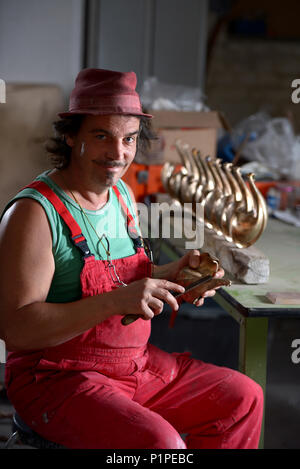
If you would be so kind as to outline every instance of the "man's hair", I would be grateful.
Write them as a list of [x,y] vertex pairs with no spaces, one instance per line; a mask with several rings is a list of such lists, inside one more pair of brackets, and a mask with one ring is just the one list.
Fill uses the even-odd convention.
[[[45,145],[45,148],[49,155],[53,166],[58,169],[63,169],[69,166],[72,148],[67,144],[66,139],[67,136],[75,136],[79,131],[85,115],[74,115],[66,117],[54,122],[53,127],[55,132],[55,136],[48,139]],[[152,128],[151,119],[144,116],[138,116],[140,120],[140,125],[137,143],[137,152],[142,153],[146,152],[150,148],[151,140],[155,140],[157,138]]]

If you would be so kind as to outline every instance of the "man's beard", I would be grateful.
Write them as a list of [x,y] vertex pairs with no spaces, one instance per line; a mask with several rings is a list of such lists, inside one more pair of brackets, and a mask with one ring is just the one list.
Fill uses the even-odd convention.
[[[103,179],[101,179],[101,181],[97,178],[98,183],[99,183],[104,186],[104,187],[109,188],[115,185],[116,185],[119,180],[123,175],[125,172],[125,167],[126,165],[118,163],[113,163],[112,165],[109,161],[106,165],[105,163],[102,165],[104,170],[103,173]],[[123,170],[117,173],[118,174],[108,171],[110,170],[106,171],[105,167],[118,167]]]
[[[111,186],[115,185],[115,179],[114,175],[110,174],[111,175],[107,175],[105,183],[106,187],[113,187]],[[118,177],[118,181],[119,179],[121,177]]]

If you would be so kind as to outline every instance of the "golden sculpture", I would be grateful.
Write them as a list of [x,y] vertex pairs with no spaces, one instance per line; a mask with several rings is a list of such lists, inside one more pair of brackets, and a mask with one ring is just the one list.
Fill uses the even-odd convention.
[[191,203],[195,214],[195,204],[202,204],[204,211],[204,222],[206,227],[241,248],[248,247],[254,244],[262,234],[267,224],[268,215],[265,200],[255,184],[254,173],[247,174],[245,181],[241,174],[240,168],[230,163],[223,163],[221,159],[208,157],[203,158],[196,149],[190,150],[188,145],[177,141],[175,145],[183,165],[177,170],[175,165],[168,162],[164,164],[162,171],[162,182],[166,192],[182,204]]

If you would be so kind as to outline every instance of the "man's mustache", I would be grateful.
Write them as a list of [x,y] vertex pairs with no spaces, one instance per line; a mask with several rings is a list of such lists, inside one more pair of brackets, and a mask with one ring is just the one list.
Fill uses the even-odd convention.
[[126,164],[118,161],[110,160],[99,161],[95,160],[97,164],[98,164],[104,167],[118,167],[122,168],[125,167]]

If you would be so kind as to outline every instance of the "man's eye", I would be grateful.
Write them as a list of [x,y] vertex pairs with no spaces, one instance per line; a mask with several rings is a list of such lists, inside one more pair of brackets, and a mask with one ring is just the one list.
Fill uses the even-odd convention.
[[130,136],[128,137],[126,137],[125,140],[127,143],[134,143],[136,139],[136,137]]
[[96,138],[100,140],[104,140],[106,137],[107,136],[103,134],[100,134],[96,135]]

